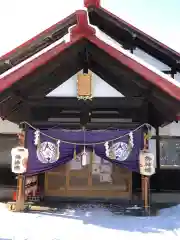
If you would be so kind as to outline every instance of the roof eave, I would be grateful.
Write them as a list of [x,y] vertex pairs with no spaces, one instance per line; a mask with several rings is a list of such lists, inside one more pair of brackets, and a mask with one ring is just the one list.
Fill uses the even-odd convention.
[[[178,65],[177,66],[180,71],[180,53],[179,53],[162,43],[145,33],[139,29],[130,24],[122,19],[115,15],[111,12],[101,6],[100,1],[101,0],[84,0],[84,4],[87,8],[89,12],[89,13],[98,10],[100,10],[105,17],[106,15],[106,18],[109,18],[112,23],[112,18],[116,24],[117,25],[122,25],[122,24],[132,30],[132,34],[137,35],[136,37],[138,37],[142,40],[158,50],[159,51],[171,58],[174,63],[174,65]],[[94,22],[92,23],[96,25]]]
[[152,84],[171,97],[179,104],[180,98],[180,88],[170,82],[166,79],[147,68],[111,46],[110,46],[101,40],[96,37],[94,28],[88,25],[87,16],[87,12],[82,10],[77,12],[77,25],[71,28],[70,35],[70,42],[65,43],[58,45],[28,62],[18,68],[10,70],[9,72],[1,75],[0,78],[0,92],[3,93],[7,88],[11,88],[12,85],[31,73],[36,69],[44,65],[67,48],[71,46],[81,39],[85,38],[100,49],[101,49],[114,59],[138,74]]
[[54,42],[61,38],[68,33],[69,28],[77,23],[76,14],[76,12],[72,13],[72,14],[53,25],[48,28],[27,41],[4,55],[0,57],[0,74],[15,66],[33,55],[40,51]]

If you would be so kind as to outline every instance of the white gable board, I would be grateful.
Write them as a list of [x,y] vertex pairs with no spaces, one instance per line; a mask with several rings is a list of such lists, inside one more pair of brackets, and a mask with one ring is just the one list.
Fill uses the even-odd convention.
[[[122,94],[108,84],[103,80],[96,75],[97,74],[92,73],[92,93],[93,97],[124,97]],[[47,97],[76,97],[77,95],[77,74],[73,76],[61,85],[59,86],[48,94]]]

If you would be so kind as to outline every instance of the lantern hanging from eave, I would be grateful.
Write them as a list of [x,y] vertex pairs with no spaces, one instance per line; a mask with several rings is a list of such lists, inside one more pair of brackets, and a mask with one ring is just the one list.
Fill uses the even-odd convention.
[[156,167],[155,159],[153,154],[147,150],[141,150],[139,156],[139,160],[140,174],[146,176],[150,176],[154,174],[155,174],[155,165]]
[[28,158],[29,154],[28,149],[27,149],[23,147],[19,147],[19,146],[15,148],[12,148],[11,152],[12,160],[12,172],[16,174],[22,174],[26,172],[27,170],[27,166]]

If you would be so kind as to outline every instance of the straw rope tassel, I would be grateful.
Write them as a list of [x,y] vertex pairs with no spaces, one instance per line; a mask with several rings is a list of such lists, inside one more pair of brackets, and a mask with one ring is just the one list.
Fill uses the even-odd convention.
[[74,151],[73,158],[75,161],[77,156],[76,149],[76,145],[74,145]]
[[60,140],[58,140],[57,143],[56,157],[57,161],[60,157]]
[[96,161],[95,160],[95,149],[93,145],[92,158],[92,162]]

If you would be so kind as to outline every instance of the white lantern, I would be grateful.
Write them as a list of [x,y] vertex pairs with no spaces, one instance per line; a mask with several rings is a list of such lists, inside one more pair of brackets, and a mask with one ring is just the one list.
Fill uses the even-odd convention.
[[27,163],[29,154],[28,149],[27,149],[23,147],[15,147],[17,148],[12,148],[11,152],[12,160],[12,172],[16,173],[17,174],[22,174],[26,172],[27,168]]
[[145,176],[150,176],[154,174],[155,172],[155,159],[153,154],[147,150],[142,150],[141,152],[140,150],[139,158],[140,174],[141,174]]

